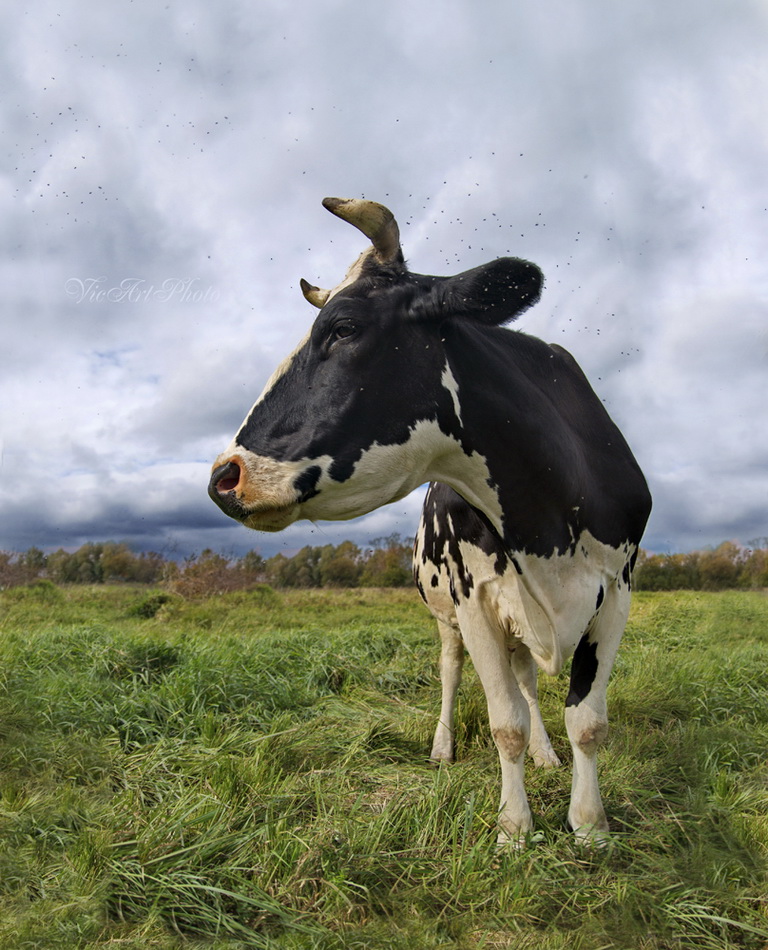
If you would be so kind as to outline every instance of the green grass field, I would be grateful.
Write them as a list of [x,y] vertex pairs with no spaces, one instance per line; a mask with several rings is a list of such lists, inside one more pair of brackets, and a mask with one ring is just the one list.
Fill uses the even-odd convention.
[[576,848],[564,826],[570,782],[570,757],[562,716],[568,676],[541,679],[541,704],[562,769],[527,774],[539,840],[520,854],[495,850],[498,767],[480,687],[469,667],[460,699],[457,765],[434,770],[426,761],[439,704],[437,633],[414,592],[370,590],[236,593],[193,603],[136,588],[57,588],[44,584],[0,592],[0,950],[228,948],[522,948],[584,950],[603,948],[766,948],[768,937],[768,597],[757,593],[638,594],[609,692],[612,732],[601,757],[601,782],[615,841],[609,851],[593,853]]

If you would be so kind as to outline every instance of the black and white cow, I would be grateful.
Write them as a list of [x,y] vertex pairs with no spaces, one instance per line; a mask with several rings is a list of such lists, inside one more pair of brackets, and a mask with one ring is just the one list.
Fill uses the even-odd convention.
[[256,530],[278,531],[299,519],[349,519],[401,498],[421,484],[431,481],[415,546],[414,567],[421,593],[438,620],[442,643],[443,706],[431,755],[451,760],[453,708],[466,646],[485,690],[492,733],[501,761],[500,843],[517,843],[533,826],[523,782],[524,755],[529,743],[536,764],[557,764],[536,701],[536,667],[555,675],[573,655],[565,718],[574,761],[569,823],[579,838],[600,841],[608,827],[598,788],[595,752],[607,733],[606,686],[628,614],[632,565],[651,506],[646,482],[628,446],[572,357],[562,348],[501,327],[539,299],[543,276],[534,264],[506,257],[449,278],[412,274],[405,265],[396,222],[388,209],[368,200],[325,199],[325,207],[359,229],[373,242],[332,292],[301,282],[305,298],[321,309],[307,337],[275,371],[231,443],[215,462],[208,491],[225,513]]

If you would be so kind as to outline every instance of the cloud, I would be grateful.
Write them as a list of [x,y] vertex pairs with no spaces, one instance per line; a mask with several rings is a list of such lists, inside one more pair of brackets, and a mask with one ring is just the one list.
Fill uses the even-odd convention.
[[6,300],[0,410],[4,451],[0,468],[0,548],[75,546],[84,540],[120,536],[143,548],[302,544],[316,538],[414,532],[418,497],[349,525],[295,526],[280,537],[253,535],[224,520],[205,495],[208,464],[231,438],[273,368],[306,332],[314,313],[297,290],[300,275],[327,287],[337,283],[361,248],[360,235],[319,207],[324,194],[363,195],[388,204],[399,218],[406,256],[419,273],[455,273],[507,252],[539,262],[548,278],[545,295],[519,327],[572,350],[628,438],[651,481],[655,504],[647,545],[677,549],[766,534],[767,439],[761,422],[765,369],[768,116],[767,13],[759,2],[705,9],[692,1],[588,7],[559,0],[478,8],[453,0],[372,8],[326,0],[289,13],[277,2],[253,6],[238,0],[213,6],[185,0],[166,8],[144,0],[107,7],[42,0],[33,15],[11,5],[0,11],[3,151],[0,166],[0,276]]

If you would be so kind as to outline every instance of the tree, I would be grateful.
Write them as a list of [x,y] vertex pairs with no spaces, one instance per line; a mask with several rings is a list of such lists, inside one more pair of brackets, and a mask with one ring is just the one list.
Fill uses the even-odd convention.
[[[768,588],[768,544],[749,551],[744,557],[739,578],[739,586],[747,588]],[[768,538],[763,540],[768,542]]]
[[262,556],[255,550],[251,550],[244,555],[238,562],[237,567],[243,578],[244,582],[258,583],[263,581],[265,577],[266,562]]
[[55,552],[48,556],[46,566],[49,579],[58,584],[71,583],[78,581],[77,570],[77,564],[74,555],[60,548]]
[[319,587],[321,583],[319,565],[322,548],[306,546],[290,559],[280,555],[276,555],[267,562],[269,581],[276,586],[286,587],[307,588]]
[[19,564],[14,554],[10,552],[0,552],[0,590],[16,586],[25,582],[23,569]]
[[128,548],[126,544],[111,542],[103,544],[100,559],[102,579],[107,582],[114,582],[118,581],[127,582],[135,580],[137,559]]
[[742,564],[742,552],[740,547],[733,542],[722,542],[714,551],[703,552],[699,558],[699,568],[702,590],[723,590],[737,587]]
[[40,549],[33,547],[21,554],[9,552],[0,552],[0,589],[26,584],[30,583],[41,576],[45,567],[46,557]]
[[362,566],[360,562],[361,554],[360,549],[352,541],[346,541],[335,547],[329,545],[322,548],[319,565],[320,579],[322,587],[357,587],[362,571]]
[[41,576],[45,570],[47,559],[43,551],[38,548],[33,546],[28,549],[25,553],[19,555],[19,561],[29,573],[32,578]]
[[135,561],[134,567],[135,575],[133,579],[137,582],[150,584],[157,583],[166,576],[167,569],[170,562],[166,562],[161,554],[157,552],[151,551],[149,552],[142,552]]
[[366,552],[362,575],[360,580],[361,586],[388,587],[397,587],[408,586],[413,582],[411,565],[412,557],[412,540],[402,540],[398,532],[388,536],[374,539],[370,542],[373,547]]
[[229,559],[206,548],[198,555],[193,555],[185,560],[176,577],[171,583],[172,588],[178,593],[185,597],[194,597],[220,593],[232,589],[230,563]]

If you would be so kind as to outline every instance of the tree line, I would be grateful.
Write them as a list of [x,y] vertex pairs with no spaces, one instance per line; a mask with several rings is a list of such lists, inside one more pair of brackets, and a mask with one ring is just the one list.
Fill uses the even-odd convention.
[[[411,585],[411,541],[396,534],[372,540],[365,549],[348,540],[338,545],[306,546],[291,557],[281,554],[265,559],[255,549],[238,558],[207,549],[180,562],[154,552],[133,553],[125,542],[86,543],[72,553],[61,549],[48,554],[33,546],[23,553],[0,552],[0,589],[47,580],[57,584],[88,584],[133,583],[165,586],[185,596],[248,589],[265,583],[277,588],[401,587]],[[635,567],[634,588],[641,590],[712,590],[768,588],[768,538],[758,538],[745,547],[727,540],[714,549],[678,554],[650,554],[641,550]]]
[[86,543],[72,553],[62,549],[46,554],[35,546],[22,553],[0,552],[0,589],[28,584],[44,579],[57,584],[90,584],[133,583],[166,586],[186,596],[246,589],[262,584],[283,588],[342,587],[403,587],[412,582],[411,563],[412,541],[395,534],[373,540],[364,549],[349,540],[338,545],[306,546],[289,558],[281,553],[265,560],[255,549],[238,558],[206,549],[179,562],[154,552],[133,553],[127,544],[119,542]]
[[768,589],[768,538],[757,538],[744,547],[731,541],[725,541],[715,548],[696,552],[673,554],[649,554],[641,549],[634,571],[634,589],[653,591],[666,590],[699,590],[712,591],[732,589]]

